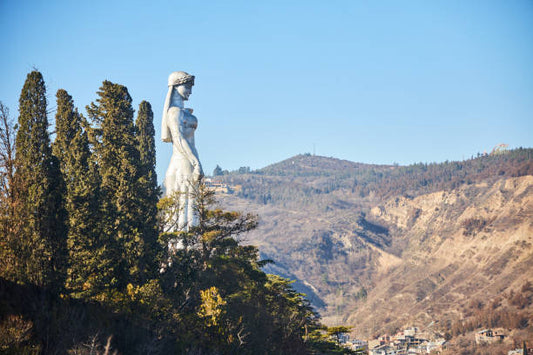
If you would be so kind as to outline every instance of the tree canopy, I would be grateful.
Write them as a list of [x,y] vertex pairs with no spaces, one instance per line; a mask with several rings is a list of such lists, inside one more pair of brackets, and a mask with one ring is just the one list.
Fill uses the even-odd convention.
[[348,352],[332,342],[306,297],[294,290],[289,280],[262,272],[262,267],[271,261],[260,261],[257,247],[240,243],[241,235],[257,227],[258,217],[252,214],[224,211],[216,207],[214,192],[201,183],[195,188],[199,225],[186,232],[168,232],[164,230],[169,215],[181,208],[178,195],[161,198],[155,171],[155,151],[153,115],[149,102],[141,101],[135,122],[132,100],[126,87],[105,80],[100,88],[96,101],[87,106],[88,119],[79,113],[71,96],[63,89],[58,90],[54,142],[50,141],[45,85],[41,72],[29,73],[20,96],[18,127],[11,123],[7,109],[0,103],[0,258],[0,351],[11,353],[65,353],[88,354],[116,350],[124,354],[171,353],[219,354],[293,353],[297,354]]

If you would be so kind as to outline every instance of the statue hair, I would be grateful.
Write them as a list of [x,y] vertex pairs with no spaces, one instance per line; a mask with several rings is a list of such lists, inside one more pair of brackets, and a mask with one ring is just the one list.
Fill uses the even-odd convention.
[[167,112],[169,108],[173,90],[173,86],[169,86],[163,110],[162,123],[161,135],[163,143],[164,142],[172,142],[171,134],[170,129],[167,123]]

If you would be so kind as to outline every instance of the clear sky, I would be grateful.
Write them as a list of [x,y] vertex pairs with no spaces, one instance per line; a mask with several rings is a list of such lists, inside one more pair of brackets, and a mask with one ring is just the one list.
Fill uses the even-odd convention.
[[68,90],[81,112],[94,99],[103,79],[127,85],[136,110],[140,101],[147,100],[153,105],[158,145],[158,173],[160,181],[170,158],[171,145],[160,142],[160,123],[168,76],[172,71],[183,70],[196,76],[196,84],[187,107],[193,107],[200,123],[196,134],[196,145],[206,173],[211,174],[216,164],[230,171],[244,165],[256,169],[300,153],[308,152],[366,163],[404,164],[462,159],[490,149],[498,143],[507,143],[511,147],[533,147],[533,0],[355,1],[249,1],[50,1],[0,0],[0,100],[10,108],[13,118],[18,116],[18,97],[27,73],[36,68],[43,73],[47,85],[50,110],[55,109],[55,93],[60,87]]

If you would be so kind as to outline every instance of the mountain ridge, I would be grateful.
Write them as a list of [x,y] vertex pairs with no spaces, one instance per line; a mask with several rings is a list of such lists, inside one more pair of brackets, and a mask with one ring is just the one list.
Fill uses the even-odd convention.
[[[431,260],[442,267],[437,274],[452,275],[459,289],[463,283],[459,275],[467,275],[456,260],[447,264],[436,256],[438,243],[453,240],[468,251],[472,246],[466,237],[500,240],[502,234],[519,225],[524,231],[517,240],[524,245],[524,258],[530,261],[532,251],[531,242],[532,231],[533,150],[520,148],[500,155],[479,157],[467,161],[403,166],[362,164],[332,158],[299,155],[247,174],[235,174],[219,177],[220,181],[233,185],[241,185],[243,190],[233,195],[221,195],[220,202],[226,208],[249,211],[259,214],[261,221],[258,229],[247,236],[249,243],[258,245],[261,253],[279,264],[272,271],[297,279],[301,291],[309,293],[312,301],[329,324],[349,323],[355,325],[356,333],[369,335],[402,325],[409,320],[423,322],[427,320],[421,313],[419,317],[406,317],[386,308],[374,315],[377,299],[397,294],[410,299],[404,307],[426,306],[425,298],[439,292],[445,297],[458,300],[452,316],[439,309],[433,320],[453,323],[465,315],[469,296],[476,296],[468,287],[468,282],[490,282],[486,280],[466,277],[462,298],[453,298],[453,294],[433,285],[435,281],[417,277],[420,264],[433,271]],[[510,255],[509,248],[488,248],[482,252],[470,251],[475,258],[496,260],[486,266],[494,269],[493,279],[505,271],[496,268]],[[533,281],[532,269],[526,269],[529,280],[505,274],[511,280],[522,280],[505,284],[501,293],[517,289],[520,282]],[[386,279],[394,274],[399,281]],[[370,320],[363,322],[357,315]]]

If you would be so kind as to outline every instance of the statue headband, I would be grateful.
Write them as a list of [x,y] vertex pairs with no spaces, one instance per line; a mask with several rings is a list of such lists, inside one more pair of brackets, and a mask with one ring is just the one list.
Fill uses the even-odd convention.
[[178,85],[181,85],[189,83],[194,86],[194,82],[195,76],[189,74],[185,72],[179,71],[171,73],[168,79],[168,86],[170,87]]

